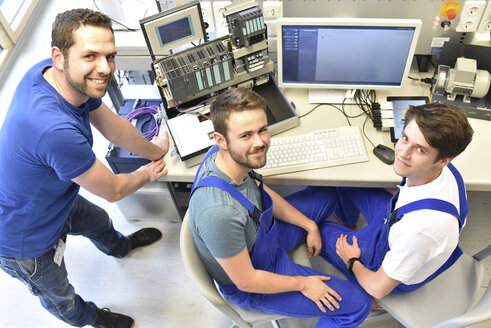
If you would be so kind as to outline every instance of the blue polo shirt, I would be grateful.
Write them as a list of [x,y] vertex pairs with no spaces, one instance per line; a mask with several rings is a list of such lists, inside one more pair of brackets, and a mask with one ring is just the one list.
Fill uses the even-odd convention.
[[90,99],[79,108],[68,103],[42,76],[43,69],[53,65],[50,58],[33,66],[25,75],[17,87],[0,132],[0,256],[23,258],[36,257],[44,254],[54,246],[62,234],[64,225],[79,190],[79,186],[70,180],[86,172],[94,164],[96,157],[92,149],[93,140],[88,113],[100,107],[102,101],[98,99]]

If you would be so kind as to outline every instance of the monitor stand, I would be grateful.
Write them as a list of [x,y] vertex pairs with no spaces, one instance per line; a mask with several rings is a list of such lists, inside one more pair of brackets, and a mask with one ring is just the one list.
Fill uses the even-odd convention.
[[356,89],[310,89],[308,91],[308,99],[309,103],[314,104],[324,103],[337,104],[342,104],[344,99],[344,104],[354,104],[355,102],[353,97]]

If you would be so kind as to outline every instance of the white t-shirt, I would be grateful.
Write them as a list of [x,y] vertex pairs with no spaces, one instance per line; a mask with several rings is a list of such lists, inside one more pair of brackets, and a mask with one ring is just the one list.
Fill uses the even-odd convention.
[[[403,215],[402,219],[391,227],[389,234],[389,249],[383,261],[382,266],[386,274],[393,279],[409,285],[419,283],[423,281],[445,263],[457,246],[459,237],[459,222],[455,216],[439,211],[425,209],[411,212]],[[450,169],[445,166],[439,177],[428,184],[413,187],[401,186],[396,208],[421,199],[430,198],[435,198],[451,202],[460,213],[459,192],[457,183]]]

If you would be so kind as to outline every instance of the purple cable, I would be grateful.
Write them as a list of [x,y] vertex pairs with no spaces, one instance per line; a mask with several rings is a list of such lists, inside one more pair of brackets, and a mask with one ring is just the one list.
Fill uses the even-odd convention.
[[159,107],[157,106],[145,106],[147,107],[142,107],[134,109],[127,115],[125,117],[126,120],[130,121],[142,115],[146,114],[150,114],[154,119],[156,124],[154,129],[141,134],[148,140],[150,140],[159,133],[161,119],[156,119],[155,116],[159,111]]

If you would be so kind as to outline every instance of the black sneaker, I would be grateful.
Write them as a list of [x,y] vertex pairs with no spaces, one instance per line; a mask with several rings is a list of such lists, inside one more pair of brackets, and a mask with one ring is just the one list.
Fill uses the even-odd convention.
[[98,309],[97,307],[96,312],[95,320],[93,326],[93,327],[98,328],[131,328],[134,324],[134,320],[130,317],[122,314],[111,312],[108,308]]
[[130,251],[138,247],[145,246],[153,243],[157,241],[162,237],[162,233],[158,229],[154,228],[144,228],[139,230],[128,236],[130,244],[129,249]]

